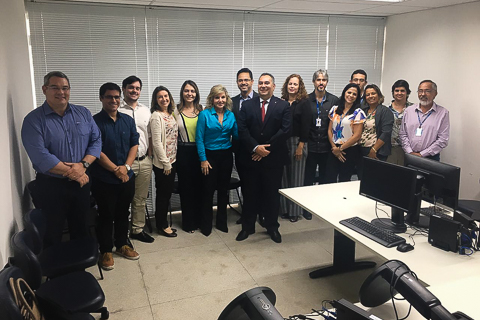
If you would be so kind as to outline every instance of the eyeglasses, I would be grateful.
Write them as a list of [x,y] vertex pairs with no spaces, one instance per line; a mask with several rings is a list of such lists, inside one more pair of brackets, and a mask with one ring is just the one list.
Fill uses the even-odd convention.
[[111,99],[120,100],[121,97],[119,95],[115,96],[110,95],[106,95],[102,97],[108,100],[113,100]]
[[247,83],[253,81],[250,79],[238,79],[237,82],[240,83],[245,83],[243,82]]
[[353,78],[352,81],[354,82],[358,82],[362,83],[365,82],[365,79],[361,78]]
[[70,87],[68,86],[60,87],[52,85],[53,86],[48,86],[47,88],[51,89],[53,91],[57,92],[62,91],[66,92],[70,90]]
[[427,94],[431,94],[433,91],[432,89],[428,89],[424,90],[420,89],[416,92],[418,92],[418,94],[425,94],[423,93]]

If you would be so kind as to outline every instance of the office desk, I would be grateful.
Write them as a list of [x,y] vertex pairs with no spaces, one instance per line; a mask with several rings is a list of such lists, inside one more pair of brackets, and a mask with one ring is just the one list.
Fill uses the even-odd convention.
[[[281,189],[280,193],[289,199],[328,223],[335,229],[334,250],[334,261],[335,259],[335,249],[338,245],[337,239],[347,238],[364,245],[372,251],[387,260],[399,260],[405,263],[411,270],[415,272],[422,281],[431,286],[433,294],[438,291],[438,299],[452,312],[460,310],[474,318],[480,318],[480,310],[475,313],[465,311],[479,308],[472,308],[479,302],[472,298],[480,289],[480,252],[470,256],[461,256],[457,253],[443,251],[430,245],[427,237],[420,235],[414,235],[415,250],[405,253],[400,252],[393,248],[387,248],[340,224],[339,221],[352,217],[357,216],[369,221],[375,218],[375,201],[359,195],[360,181],[286,189]],[[462,278],[470,278],[472,285],[465,285]],[[398,234],[405,237],[408,243],[413,243],[407,234]],[[390,213],[390,208],[379,204],[380,208]],[[385,213],[378,211],[378,217],[386,217]],[[406,233],[414,233],[409,228]],[[463,302],[461,306],[456,303]],[[449,293],[448,297],[444,294]]]

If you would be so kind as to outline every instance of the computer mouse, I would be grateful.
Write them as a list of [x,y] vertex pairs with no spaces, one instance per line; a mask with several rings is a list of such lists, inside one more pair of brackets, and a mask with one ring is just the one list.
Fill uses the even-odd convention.
[[401,244],[397,246],[397,250],[401,252],[408,252],[414,249],[414,246],[410,245],[412,244],[405,243],[403,244]]

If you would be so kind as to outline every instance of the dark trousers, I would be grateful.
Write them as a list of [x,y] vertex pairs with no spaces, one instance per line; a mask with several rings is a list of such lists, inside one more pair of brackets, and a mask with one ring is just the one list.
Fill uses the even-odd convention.
[[326,183],[326,174],[327,162],[330,152],[323,153],[309,152],[306,160],[305,169],[304,186],[312,186],[315,182],[316,171],[318,165],[319,177],[319,184],[322,184]]
[[228,191],[233,165],[233,155],[231,149],[226,150],[206,150],[206,157],[212,168],[213,169],[209,169],[209,175],[202,175],[202,216],[200,228],[204,234],[210,234],[212,229],[213,211],[213,198],[215,190],[217,190],[217,206],[216,225],[222,228],[227,228],[227,213]]
[[[370,154],[371,147],[362,147],[360,148],[361,152],[361,155],[358,167],[357,168],[357,174],[360,181],[363,175],[363,171],[364,159],[363,157],[368,157],[369,152]],[[384,156],[377,153],[376,155],[378,159],[379,160],[386,161],[388,157],[389,156]]]
[[71,239],[81,238],[87,235],[87,216],[90,205],[90,194],[91,182],[81,188],[78,182],[66,179],[56,178],[41,174],[37,174],[36,179],[35,191],[38,197],[40,207],[47,218],[46,234],[44,240],[44,246],[47,247],[60,242],[62,237],[63,229],[67,220],[68,226]]
[[176,161],[178,181],[178,189],[180,197],[182,216],[182,229],[187,232],[195,230],[200,227],[201,213],[201,168],[196,146],[194,145],[187,146],[179,144],[177,151],[177,159]]
[[425,158],[431,159],[436,161],[440,161],[440,154],[437,154],[432,156],[428,156]]
[[111,252],[114,245],[118,249],[127,244],[127,240],[129,224],[128,218],[130,213],[129,208],[135,192],[135,179],[133,175],[128,182],[116,184],[106,183],[97,179],[93,179],[92,184],[92,193],[96,200],[99,214],[97,229],[97,236],[101,253]]
[[327,183],[336,183],[338,178],[338,182],[344,182],[351,181],[352,176],[355,171],[355,167],[358,165],[361,155],[360,148],[357,144],[356,146],[350,147],[344,150],[345,154],[346,161],[342,162],[330,152],[327,162]]
[[156,226],[158,230],[162,230],[168,228],[169,226],[167,219],[168,210],[171,196],[173,191],[175,178],[176,167],[176,163],[173,163],[171,171],[169,175],[164,175],[164,169],[161,169],[153,165],[153,170],[155,174],[156,200],[155,199],[156,209],[155,214]]
[[243,192],[244,198],[244,211],[242,225],[242,230],[252,233],[255,232],[255,224],[257,215],[263,215],[265,228],[269,231],[273,231],[278,230],[278,215],[280,203],[280,195],[278,191],[281,185],[283,166],[256,166],[247,168],[244,177],[244,188]]

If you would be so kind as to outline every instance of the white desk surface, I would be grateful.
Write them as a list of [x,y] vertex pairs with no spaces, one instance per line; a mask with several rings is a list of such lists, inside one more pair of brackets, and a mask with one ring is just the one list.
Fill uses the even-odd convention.
[[[480,253],[476,253],[471,256],[462,256],[457,253],[443,251],[430,245],[427,237],[420,235],[414,235],[415,250],[405,253],[400,252],[393,248],[387,248],[340,224],[339,221],[352,217],[357,216],[369,221],[375,218],[375,202],[359,194],[360,181],[348,182],[287,189],[281,189],[280,193],[286,197],[330,224],[337,230],[357,242],[361,243],[374,252],[387,260],[399,260],[405,263],[424,282],[432,287],[427,288],[439,298],[442,303],[450,312],[461,311],[474,318],[480,318],[480,309],[477,304],[478,300],[477,296],[480,289]],[[423,319],[418,313],[414,312],[408,319]],[[386,305],[376,308],[383,314],[383,309],[394,312]],[[390,207],[379,204],[380,208],[390,213]],[[386,214],[378,209],[378,217],[387,218]],[[398,234],[406,238],[407,242],[412,244],[412,240],[405,234]],[[408,229],[407,233],[413,234],[414,230]],[[391,319],[390,315],[384,319]]]

